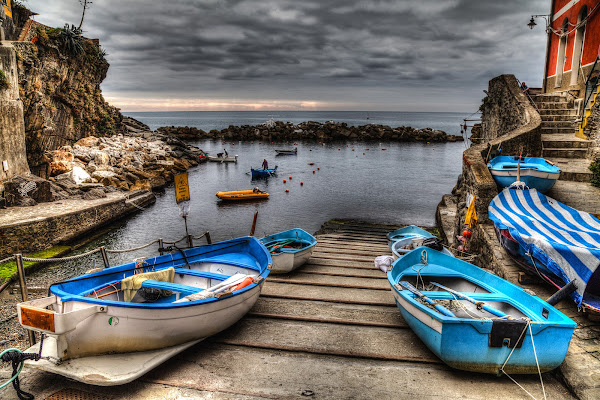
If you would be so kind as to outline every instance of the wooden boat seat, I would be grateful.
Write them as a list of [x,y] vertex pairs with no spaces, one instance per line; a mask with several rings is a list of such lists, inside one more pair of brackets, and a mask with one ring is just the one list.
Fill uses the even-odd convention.
[[146,280],[142,283],[142,287],[150,288],[159,289],[170,291],[177,292],[185,296],[191,294],[200,292],[202,289],[197,287],[167,282],[152,280]]
[[176,274],[187,275],[212,279],[223,281],[229,278],[230,276],[206,271],[201,271],[184,268],[176,268],[175,271]]

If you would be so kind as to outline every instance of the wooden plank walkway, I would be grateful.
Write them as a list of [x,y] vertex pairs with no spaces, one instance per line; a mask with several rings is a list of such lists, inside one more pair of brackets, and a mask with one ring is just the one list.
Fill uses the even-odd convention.
[[[507,378],[458,371],[448,368],[418,339],[402,318],[394,302],[385,274],[374,268],[373,260],[376,256],[389,253],[385,236],[387,230],[362,224],[341,224],[336,232],[316,236],[319,242],[312,257],[304,267],[288,275],[272,275],[267,279],[261,297],[247,316],[229,329],[173,358],[133,383],[119,387],[92,387],[44,373],[26,377],[22,387],[43,389],[40,394],[47,395],[68,388],[86,393],[101,393],[104,398],[123,399],[144,398],[277,399],[397,399],[402,398],[435,399],[522,399],[529,396]],[[574,398],[551,372],[544,375],[545,390],[549,400]],[[519,383],[538,398],[543,398],[538,376],[516,376]]]

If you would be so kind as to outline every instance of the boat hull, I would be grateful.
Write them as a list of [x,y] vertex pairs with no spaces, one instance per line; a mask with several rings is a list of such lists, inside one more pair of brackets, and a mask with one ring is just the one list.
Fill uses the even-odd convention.
[[[52,285],[50,289],[52,296],[17,304],[19,321],[25,328],[39,331],[55,338],[57,348],[53,350],[63,360],[106,354],[135,352],[155,350],[204,339],[227,328],[244,316],[257,300],[270,269],[272,260],[268,252],[256,238],[246,237],[188,249],[180,253],[169,254],[147,259],[140,263],[132,263],[121,265]],[[128,300],[126,281],[141,278],[140,287],[162,288],[161,296],[148,300],[137,287],[132,289],[134,293]],[[224,293],[213,292],[233,274],[242,274],[240,279],[253,277],[245,287],[233,288],[242,280],[237,281]],[[158,275],[171,273],[171,279],[163,280]],[[133,274],[140,271],[146,274],[140,275]]]
[[[397,306],[407,323],[432,352],[451,367],[463,370],[495,374],[501,374],[505,361],[504,372],[511,374],[538,373],[538,365],[542,372],[549,371],[560,365],[566,354],[576,324],[563,314],[537,297],[528,294],[518,287],[473,265],[424,247],[414,250],[395,262],[388,276]],[[428,283],[422,293],[439,304],[443,301],[455,301],[458,297],[443,290],[430,290],[431,282],[450,282],[444,285],[457,285],[457,290],[516,318],[510,321],[490,314],[471,303],[460,300],[461,304],[472,307],[462,316],[459,307],[456,316],[447,316],[417,300],[413,294],[398,284],[401,280],[416,283],[420,280]],[[508,327],[516,321],[522,324],[516,332],[508,333]],[[530,325],[523,322],[522,318],[530,319]],[[521,346],[514,345],[524,336]],[[423,250],[427,253],[424,263],[422,258]]]
[[292,272],[306,263],[311,256],[317,243],[316,239],[307,232],[297,228],[271,235],[260,239],[261,243],[270,248],[277,247],[279,243],[284,243],[291,240],[291,244],[296,243],[301,243],[301,249],[281,247],[275,251],[271,251],[271,255],[273,262],[271,273],[278,274],[282,274]]
[[497,184],[502,188],[508,187],[516,181],[518,173],[520,174],[520,181],[524,183],[530,188],[534,188],[543,193],[551,189],[559,178],[561,170],[557,167],[548,163],[545,159],[541,158],[529,157],[522,158],[518,172],[517,170],[518,158],[512,157],[500,156],[491,160],[488,164],[489,170]]
[[251,174],[252,178],[256,178],[269,177],[275,175],[276,175],[277,169],[278,168],[270,169],[256,169],[252,168],[251,170]]
[[269,197],[269,193],[258,191],[260,192],[256,192],[252,190],[244,190],[242,191],[221,191],[216,193],[216,196],[220,199],[226,201],[244,201],[253,200],[266,199]]
[[296,155],[297,153],[297,149],[293,150],[283,150],[277,149],[274,151],[278,154],[276,155]]
[[[400,258],[409,252],[413,250],[416,246],[412,246],[413,241],[420,239],[426,239],[418,236],[412,236],[414,237],[409,237],[391,242],[391,249],[393,254],[396,259]],[[454,256],[445,246],[442,250],[443,253],[452,256]]]
[[436,236],[427,231],[414,225],[410,225],[387,233],[388,246],[391,252],[392,251],[393,245],[396,241],[408,238],[432,238]]
[[236,163],[237,161],[238,156],[229,157],[207,156],[207,160],[213,162],[220,162],[222,163],[227,162],[231,162]]

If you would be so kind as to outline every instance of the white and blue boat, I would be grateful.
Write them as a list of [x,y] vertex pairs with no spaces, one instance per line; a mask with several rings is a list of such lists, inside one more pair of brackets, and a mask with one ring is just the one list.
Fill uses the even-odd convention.
[[[60,361],[119,353],[146,352],[199,341],[230,327],[247,313],[257,300],[272,263],[270,253],[255,237],[242,237],[205,246],[201,246],[108,268],[51,285],[49,297],[17,304],[19,321],[24,328],[46,334],[42,356],[53,357]],[[111,384],[121,384],[140,376],[137,372],[126,379]]]
[[489,218],[494,222],[498,240],[516,262],[528,272],[541,278],[558,289],[572,283],[577,289],[570,294],[577,306],[596,313],[600,313],[600,220],[591,214],[574,209],[551,198],[534,189],[505,189],[493,199],[488,208]]
[[551,189],[559,178],[561,172],[560,168],[552,164],[544,158],[511,156],[497,156],[490,161],[487,165],[490,172],[497,184],[502,188],[508,187],[517,181],[523,182],[528,188],[534,188],[543,193]]
[[281,232],[261,238],[260,241],[270,252],[273,262],[272,273],[288,273],[296,269],[305,264],[312,254],[317,242],[316,238],[300,228],[293,229]]
[[276,168],[269,169],[269,168],[265,169],[257,168],[258,169],[252,168],[251,169],[251,174],[252,178],[259,178],[268,177],[276,175],[277,171],[277,166],[274,167]]
[[429,238],[415,237],[409,237],[402,239],[396,241],[391,243],[391,249],[393,254],[395,258],[400,258],[407,253],[418,247],[423,246],[429,247],[442,252],[453,257],[455,255],[442,245],[441,240],[434,236]]
[[388,242],[388,246],[392,252],[393,243],[399,240],[409,238],[425,238],[423,239],[431,238],[435,238],[435,235],[417,226],[413,225],[409,225],[404,227],[387,233],[386,235]]
[[432,352],[451,367],[469,371],[497,374],[516,374],[535,373],[549,371],[560,365],[566,354],[576,323],[541,299],[526,293],[517,286],[472,264],[425,247],[419,247],[395,261],[387,275],[397,305],[407,323]]

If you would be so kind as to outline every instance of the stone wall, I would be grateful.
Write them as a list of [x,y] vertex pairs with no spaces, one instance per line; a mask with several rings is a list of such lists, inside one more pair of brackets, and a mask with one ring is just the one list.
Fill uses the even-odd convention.
[[8,42],[4,42],[0,47],[0,70],[6,79],[6,84],[4,88],[0,87],[0,193],[2,190],[3,182],[16,175],[25,174],[29,172],[26,155],[26,146],[25,129],[23,119],[23,105],[20,99],[18,82],[17,77],[17,63],[14,49]]
[[[0,222],[0,259],[18,253],[26,254],[46,249],[58,244],[67,243],[97,229],[101,226],[117,220],[130,213],[138,211],[140,207],[155,201],[155,197],[152,193],[145,191],[135,192],[112,192],[106,198],[88,201],[85,206],[81,206],[81,201],[75,200],[63,200],[62,207],[51,210],[46,209],[48,203],[30,208],[32,214],[28,217],[23,214],[21,209],[20,219],[11,223]],[[2,219],[10,219],[6,212]]]
[[[491,138],[485,143],[473,145],[463,153],[463,170],[453,191],[455,202],[458,206],[458,211],[452,221],[443,221],[442,215],[440,211],[441,203],[438,207],[437,216],[438,225],[444,236],[449,232],[462,232],[462,226],[466,212],[466,198],[468,193],[475,195],[476,199],[475,205],[479,224],[483,224],[489,221],[487,209],[490,202],[498,193],[497,186],[487,167],[487,163],[501,148],[501,155],[517,155],[522,151],[524,156],[541,156],[541,118],[539,114],[521,91],[514,75],[502,75],[490,81],[489,85],[488,96],[484,101],[482,120],[482,137]],[[477,248],[478,234],[476,229],[473,234],[469,251],[472,252]],[[454,243],[454,238],[447,238],[448,243]]]
[[589,139],[593,141],[593,145],[589,155],[593,159],[600,156],[600,94],[599,94],[591,110],[591,114],[588,118],[586,127],[584,129],[584,133]]

